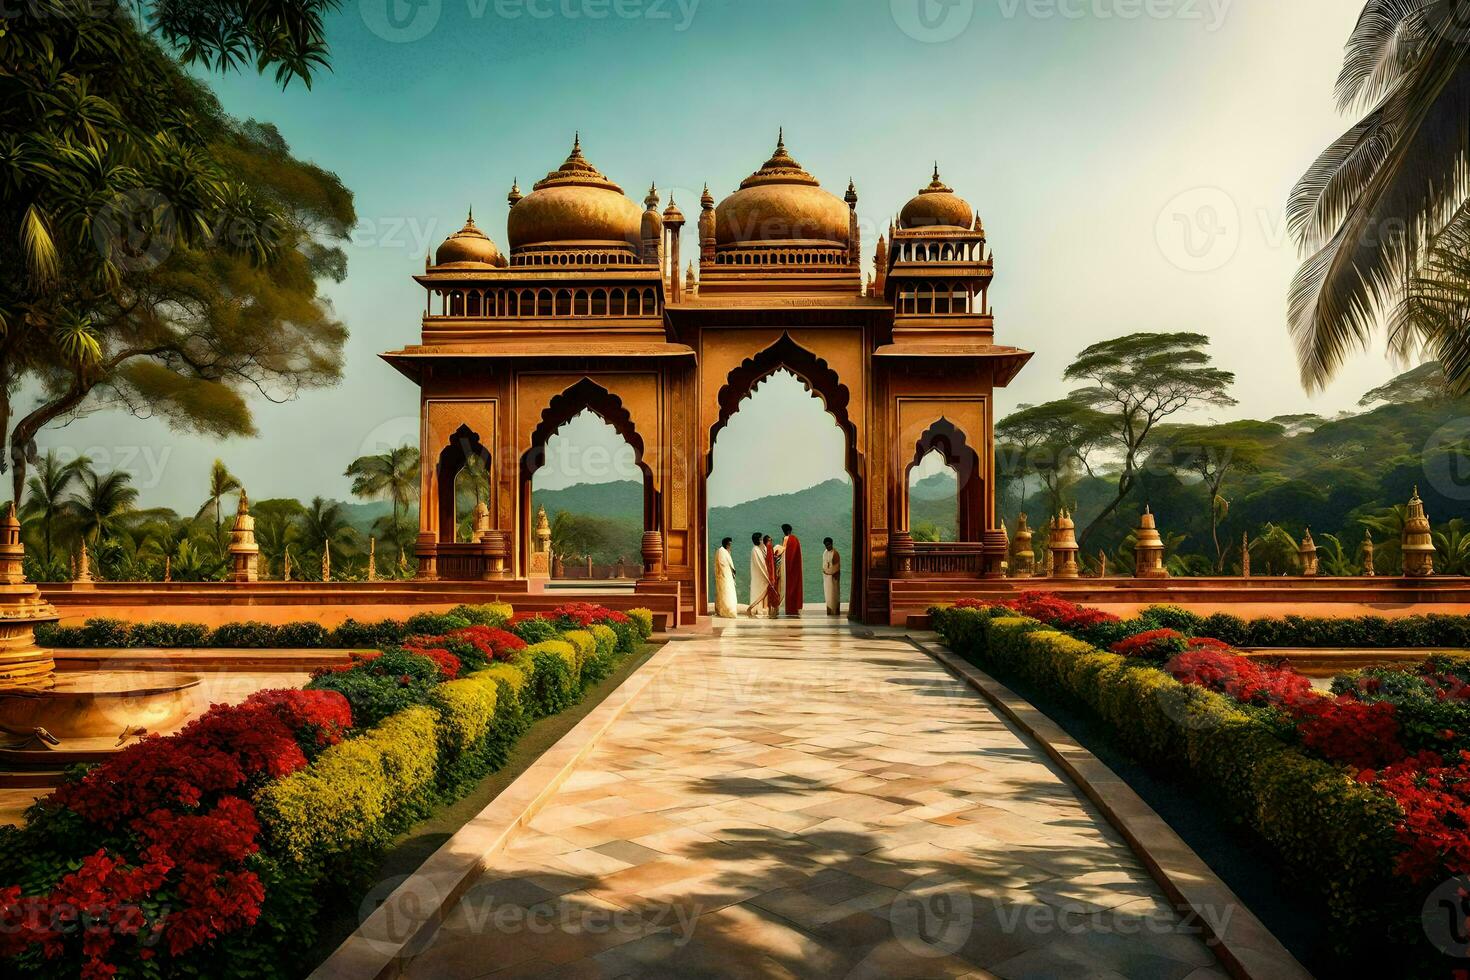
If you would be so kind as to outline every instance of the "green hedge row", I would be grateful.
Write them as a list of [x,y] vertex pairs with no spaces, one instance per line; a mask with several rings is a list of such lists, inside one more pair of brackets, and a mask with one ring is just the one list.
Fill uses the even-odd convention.
[[1137,617],[1123,622],[1137,624],[1145,629],[1168,627],[1190,635],[1211,636],[1236,647],[1288,647],[1311,648],[1355,647],[1368,648],[1428,648],[1437,647],[1470,648],[1470,616],[1445,614],[1418,615],[1392,618],[1369,616],[1343,618],[1296,616],[1245,619],[1225,613],[1200,615],[1175,606],[1155,606],[1144,609]]
[[1380,945],[1387,936],[1409,945],[1420,938],[1403,912],[1414,904],[1403,880],[1394,875],[1396,804],[1380,791],[1357,783],[1345,769],[1309,757],[1281,738],[1265,716],[1245,712],[1234,701],[1200,687],[1181,684],[1163,671],[1131,661],[1019,616],[993,616],[982,610],[939,608],[932,611],[935,630],[956,653],[1002,678],[1017,678],[1055,696],[1065,704],[1107,724],[1122,746],[1150,768],[1195,784],[1266,841],[1279,857],[1284,873],[1324,898],[1341,947]]
[[440,634],[473,625],[504,627],[514,612],[509,604],[460,605],[444,613],[420,613],[403,620],[385,619],[366,623],[350,619],[331,630],[314,621],[273,624],[250,622],[230,623],[212,628],[197,623],[129,622],[107,618],[90,618],[81,626],[40,625],[35,631],[38,644],[53,648],[259,648],[280,649],[378,647],[397,645],[410,636]]
[[[555,638],[533,643],[508,662],[501,661],[463,677],[427,688],[418,701],[394,712],[364,732],[327,749],[307,767],[264,786],[254,800],[262,828],[262,854],[268,884],[262,921],[276,927],[272,935],[255,935],[253,944],[284,954],[314,942],[314,922],[321,907],[339,903],[344,886],[362,882],[397,834],[441,805],[461,796],[479,779],[503,765],[512,746],[534,719],[557,713],[579,702],[590,687],[610,674],[625,653],[616,631],[602,624],[583,629],[561,629]],[[302,972],[282,963],[279,971],[287,976]],[[634,617],[644,639],[643,617]]]

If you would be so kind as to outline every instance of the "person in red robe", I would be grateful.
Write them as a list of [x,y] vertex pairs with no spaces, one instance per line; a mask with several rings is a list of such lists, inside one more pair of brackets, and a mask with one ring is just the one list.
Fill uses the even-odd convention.
[[765,535],[763,541],[766,559],[768,587],[767,592],[767,604],[770,618],[776,618],[780,613],[780,598],[779,581],[777,569],[777,554],[771,536]]
[[801,559],[801,551],[799,539],[794,535],[792,525],[782,524],[784,539],[781,551],[783,562],[782,578],[784,587],[785,613],[792,616],[800,616],[804,601],[803,577]]

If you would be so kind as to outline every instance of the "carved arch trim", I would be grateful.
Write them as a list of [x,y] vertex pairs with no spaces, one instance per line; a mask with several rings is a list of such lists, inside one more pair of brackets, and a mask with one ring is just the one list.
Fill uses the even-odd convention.
[[719,415],[709,432],[709,448],[705,458],[706,472],[712,471],[714,446],[720,432],[761,381],[783,368],[795,375],[822,403],[825,411],[833,416],[844,435],[846,468],[850,476],[858,478],[860,457],[856,427],[849,414],[850,391],[826,360],[793,340],[788,332],[784,332],[778,340],[745,360],[729,373],[717,396]]

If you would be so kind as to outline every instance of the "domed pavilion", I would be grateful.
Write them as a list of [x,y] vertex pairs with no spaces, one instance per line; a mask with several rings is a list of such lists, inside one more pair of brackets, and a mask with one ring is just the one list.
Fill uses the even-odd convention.
[[[720,201],[705,186],[687,243],[683,209],[651,186],[640,205],[590,161],[577,137],[565,161],[524,192],[512,181],[503,251],[470,217],[435,250],[416,279],[428,297],[418,341],[383,357],[421,387],[422,492],[417,550],[421,578],[498,581],[498,592],[535,588],[532,557],[537,547],[530,489],[552,433],[585,409],[595,412],[629,441],[644,479],[644,537],[637,591],[660,599],[685,624],[707,614],[711,542],[706,531],[706,491],[716,435],[759,382],[782,368],[794,374],[818,396],[845,436],[846,466],[854,486],[854,550],[844,561],[853,619],[901,623],[914,604],[978,578],[1002,576],[1008,543],[994,511],[993,397],[1025,364],[1031,353],[996,343],[989,298],[994,263],[979,216],[940,176],[938,167],[877,238],[866,277],[855,184],[836,195],[795,159],[782,134],[767,159]],[[958,542],[915,542],[907,527],[909,470],[935,449],[959,474]],[[490,472],[491,492],[473,540],[456,540],[455,477],[476,457]]]

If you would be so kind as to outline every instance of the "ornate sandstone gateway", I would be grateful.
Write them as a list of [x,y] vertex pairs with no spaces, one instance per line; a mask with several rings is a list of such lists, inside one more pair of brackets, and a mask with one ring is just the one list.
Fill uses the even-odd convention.
[[[635,452],[644,483],[644,572],[638,590],[677,594],[683,622],[707,609],[706,485],[716,436],[757,382],[783,367],[802,380],[834,416],[846,439],[846,467],[855,487],[850,614],[868,622],[886,622],[897,586],[927,582],[946,587],[1001,574],[1008,544],[993,507],[993,390],[1012,381],[1031,353],[995,343],[988,297],[993,262],[978,215],[940,179],[938,168],[876,243],[874,276],[864,284],[854,186],[839,199],[802,168],[779,139],[771,157],[717,205],[706,188],[697,220],[698,281],[680,267],[683,214],[672,200],[661,214],[653,187],[640,208],[585,158],[578,140],[566,160],[525,194],[511,186],[507,257],[472,220],[444,242],[415,279],[428,293],[420,343],[383,356],[421,387],[422,480],[418,553],[422,578],[528,580],[535,546],[530,485],[553,432],[589,408],[624,436]],[[908,533],[908,471],[936,447],[959,474],[959,542],[913,542]],[[454,477],[476,456],[490,472],[489,531],[474,541],[455,541]]]

